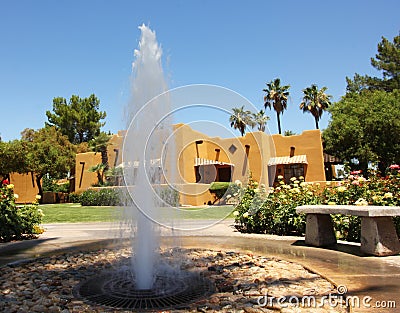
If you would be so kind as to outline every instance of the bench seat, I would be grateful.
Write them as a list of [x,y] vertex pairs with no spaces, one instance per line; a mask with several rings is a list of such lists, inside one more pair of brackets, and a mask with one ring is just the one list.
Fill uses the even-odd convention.
[[296,212],[300,214],[306,214],[306,230],[305,243],[314,246],[329,246],[337,243],[332,221],[331,214],[339,214],[357,216],[361,216],[361,251],[370,255],[381,256],[394,255],[400,253],[400,244],[392,218],[394,216],[400,216],[400,207],[384,206],[365,206],[343,205],[304,205],[296,208]]

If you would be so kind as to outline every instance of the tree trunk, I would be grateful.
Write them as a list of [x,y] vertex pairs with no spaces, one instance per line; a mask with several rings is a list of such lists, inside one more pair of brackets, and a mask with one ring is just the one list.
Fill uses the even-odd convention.
[[318,120],[319,119],[315,118],[315,123],[316,129],[319,129],[319,125]]
[[104,185],[103,176],[104,171],[103,169],[103,174],[99,168],[96,173],[97,175],[98,183],[100,186]]
[[41,182],[42,176],[43,175],[37,174],[35,175],[37,187],[38,189],[38,193],[40,196],[39,203],[42,204],[43,200],[43,191]]
[[277,112],[277,117],[278,129],[278,133],[281,134],[282,133],[281,130],[280,115],[278,111]]
[[359,161],[359,165],[358,166],[361,171],[362,171],[362,175],[366,178],[368,178],[368,161]]
[[107,171],[109,167],[107,148],[108,147],[102,147],[101,150],[101,154],[102,162],[104,166],[104,171]]
[[378,162],[378,170],[381,175],[384,176],[386,175],[386,170],[388,166],[389,165],[385,162],[382,161]]
[[84,134],[81,132],[78,133],[79,139],[79,143],[82,143],[84,138]]

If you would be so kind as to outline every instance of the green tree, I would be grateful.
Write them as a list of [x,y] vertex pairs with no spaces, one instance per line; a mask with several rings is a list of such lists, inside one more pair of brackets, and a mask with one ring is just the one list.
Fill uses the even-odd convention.
[[371,58],[371,65],[376,69],[382,72],[383,78],[371,77],[367,75],[363,76],[356,73],[353,79],[346,77],[347,85],[347,92],[360,92],[365,89],[372,90],[382,90],[390,92],[396,89],[400,89],[400,35],[394,37],[393,42],[391,42],[383,36],[377,47],[378,52],[375,56],[375,58]]
[[21,140],[31,142],[33,141],[33,137],[35,132],[35,130],[30,128],[25,128],[21,133]]
[[99,110],[100,100],[93,94],[88,98],[80,98],[79,96],[73,95],[70,99],[68,104],[66,99],[61,97],[55,98],[53,100],[53,113],[49,111],[46,111],[46,115],[48,119],[47,125],[54,126],[61,131],[62,134],[66,135],[71,143],[76,144],[89,141],[100,134],[100,128],[105,125],[105,122],[100,121],[106,117],[106,113]]
[[351,93],[346,95],[338,102],[334,104],[328,109],[332,116],[327,128],[323,133],[323,139],[326,152],[340,158],[344,161],[350,162],[354,159],[359,160],[359,168],[366,171],[369,162],[378,163],[379,170],[383,173],[390,164],[400,162],[400,136],[396,135],[400,133],[400,91],[396,90],[392,92],[378,91],[369,91],[367,90],[361,93]]
[[65,177],[66,175],[74,165],[75,159],[75,147],[69,141],[67,137],[54,127],[45,127],[40,129],[33,134],[33,139],[26,154],[26,158],[28,163],[28,169],[34,173],[37,186],[38,186],[38,194],[42,196],[43,192],[41,182],[42,178],[47,174],[55,178]]
[[230,126],[234,128],[239,130],[242,136],[244,136],[246,130],[246,126],[248,126],[252,127],[255,125],[253,120],[252,117],[252,113],[248,110],[244,110],[244,106],[240,107],[242,108],[233,108],[232,110],[233,112],[229,119],[230,123]]
[[0,142],[0,176],[3,178],[8,178],[9,174],[13,172],[24,173],[29,171],[26,156],[26,151],[28,150],[30,143],[25,141],[19,140],[14,140],[9,142]]
[[278,131],[280,135],[282,132],[281,127],[280,116],[287,108],[287,104],[289,92],[290,85],[282,86],[279,78],[277,78],[266,84],[268,87],[262,90],[266,93],[264,97],[264,108],[270,107],[268,108],[272,109],[272,106],[276,112],[277,115]]
[[257,113],[253,113],[253,117],[254,125],[257,126],[258,131],[260,131],[264,132],[266,127],[266,124],[270,118],[269,117],[265,115],[265,111],[263,110],[261,110]]
[[327,87],[323,87],[320,89],[318,89],[318,85],[313,84],[309,87],[303,89],[303,100],[300,105],[300,109],[302,109],[303,113],[308,112],[312,114],[315,120],[316,129],[319,129],[319,121],[324,111],[329,107],[331,103],[330,101],[331,95],[326,94]]

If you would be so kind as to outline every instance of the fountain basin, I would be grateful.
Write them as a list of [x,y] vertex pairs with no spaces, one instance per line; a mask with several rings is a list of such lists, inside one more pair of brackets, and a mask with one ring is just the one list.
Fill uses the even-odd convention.
[[[136,290],[133,281],[126,281],[126,269],[131,257],[131,247],[123,244],[116,248],[115,242],[110,241],[109,247],[99,248],[98,242],[61,253],[3,267],[1,273],[1,295],[0,310],[10,312],[117,312],[121,310],[146,311],[154,312],[169,310],[176,312],[204,312],[212,310],[220,312],[241,312],[252,309],[255,313],[270,309],[281,310],[276,301],[264,306],[257,304],[260,298],[267,294],[275,297],[293,295],[299,296],[310,293],[318,297],[336,290],[333,283],[301,265],[274,257],[229,248],[221,249],[214,247],[210,249],[198,248],[163,248],[161,252],[163,259],[173,259],[177,256],[182,260],[180,269],[184,272],[194,273],[190,279],[177,284],[172,281],[166,283],[166,278],[161,284],[169,284],[170,288],[160,288],[158,294],[153,290]],[[194,277],[202,277],[199,284],[205,286],[205,291],[193,298],[184,299],[181,303],[160,304],[163,298],[162,289],[166,295],[184,294],[187,285],[198,286]],[[125,304],[117,304],[113,302],[100,303],[83,295],[81,291],[85,289],[86,282],[98,286],[99,291],[118,294],[119,300],[123,299]],[[325,308],[326,312],[346,312],[346,308]],[[191,238],[198,244],[204,246],[201,238]],[[163,242],[167,244],[173,242],[174,238],[164,238]],[[136,304],[134,309],[130,305],[140,300],[143,304]],[[313,312],[308,308],[304,308],[299,312]],[[115,276],[109,273],[120,273]],[[205,238],[209,243],[211,238]],[[324,308],[319,308],[322,313]]]

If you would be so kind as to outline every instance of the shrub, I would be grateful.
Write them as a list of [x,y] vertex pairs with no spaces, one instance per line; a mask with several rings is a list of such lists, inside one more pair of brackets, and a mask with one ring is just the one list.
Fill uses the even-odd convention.
[[45,175],[42,180],[42,187],[44,192],[58,192],[69,193],[70,183],[69,181],[62,183],[56,183],[56,180],[46,175]]
[[84,206],[120,206],[125,205],[129,202],[130,198],[126,188],[112,188],[100,187],[102,188],[89,189],[81,193],[70,193],[69,198],[70,202],[75,203],[80,203]]
[[210,185],[209,189],[210,193],[214,194],[216,199],[214,203],[219,200],[219,201],[223,203],[225,202],[232,197],[238,196],[238,193],[240,189],[240,184],[236,183],[226,182],[214,182]]
[[97,189],[89,189],[80,194],[78,199],[82,206],[116,206],[121,204],[120,194],[117,189],[109,188],[101,188]]
[[38,208],[38,203],[36,202],[30,205],[18,206],[15,204],[15,200],[18,196],[13,193],[13,184],[4,184],[0,189],[0,241],[4,241],[17,240],[31,237],[44,231],[39,226],[43,216],[42,210]]
[[287,185],[283,183],[283,177],[279,177],[279,186],[266,191],[265,187],[258,188],[258,184],[250,179],[243,196],[235,212],[237,228],[243,232],[249,232],[264,233],[282,235],[298,235],[304,233],[305,227],[305,215],[299,215],[295,212],[295,208],[299,205],[310,203],[318,204],[318,198],[315,191],[311,191],[316,187],[304,183],[303,178],[297,179],[292,179],[291,184]]
[[74,203],[80,203],[80,194],[78,193],[70,193],[69,196],[69,202]]
[[[70,202],[75,203],[79,203],[83,206],[122,206],[126,205],[131,204],[131,197],[127,189],[122,187],[118,188],[106,187],[97,188],[89,189],[81,193],[70,193],[69,198]],[[160,187],[155,189],[155,190],[163,203],[160,205],[166,205],[164,204],[175,206],[179,204],[179,192],[176,190],[169,187],[159,186]]]
[[174,188],[170,187],[171,186],[159,185],[155,190],[161,201],[160,200],[162,207],[163,205],[172,206],[179,206],[179,200],[180,194],[179,196],[179,191]]

